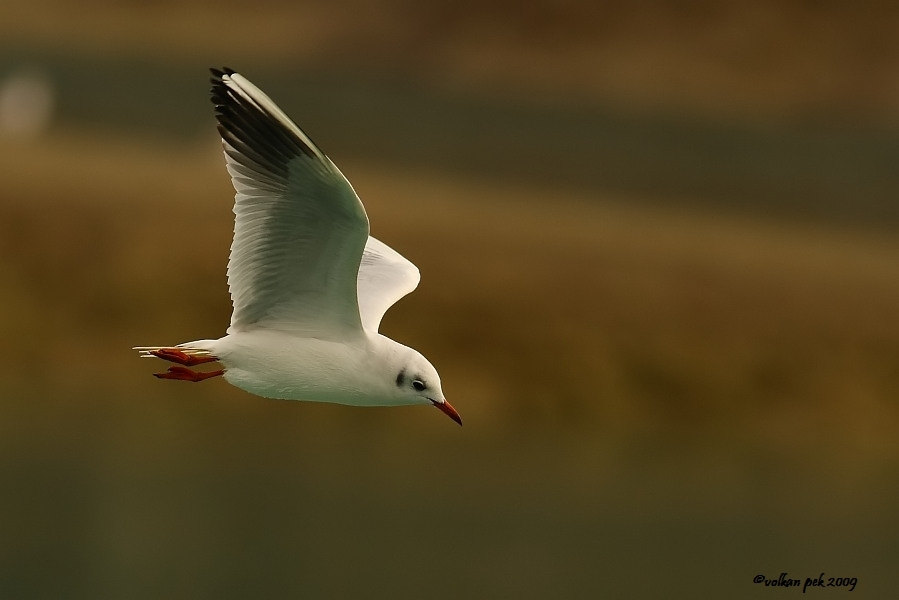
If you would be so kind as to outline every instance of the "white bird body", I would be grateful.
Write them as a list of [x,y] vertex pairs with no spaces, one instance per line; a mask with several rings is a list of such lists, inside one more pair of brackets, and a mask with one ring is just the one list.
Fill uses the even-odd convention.
[[252,331],[229,334],[220,339],[191,342],[178,347],[204,350],[215,356],[225,367],[224,378],[234,386],[256,395],[275,399],[316,401],[361,406],[386,406],[421,403],[412,398],[398,397],[395,393],[395,377],[385,378],[384,373],[398,374],[406,363],[407,353],[418,353],[380,334],[361,336],[354,341],[334,341],[300,337],[275,330],[261,329]]
[[[142,355],[179,363],[157,378],[198,381],[221,375],[234,386],[263,397],[368,406],[432,404],[461,424],[458,413],[444,398],[436,369],[418,352],[377,333],[385,310],[418,286],[419,270],[393,249],[369,235],[369,223],[363,205],[342,173],[270,98],[239,73],[213,70],[212,97],[225,151],[226,165],[235,189],[235,227],[227,273],[234,311],[225,337],[170,346],[137,346]],[[215,371],[196,372],[185,367],[217,361],[225,368]]]

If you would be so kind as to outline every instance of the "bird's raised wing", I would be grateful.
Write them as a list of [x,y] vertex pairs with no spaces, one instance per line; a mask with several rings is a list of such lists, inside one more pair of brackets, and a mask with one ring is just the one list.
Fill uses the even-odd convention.
[[416,288],[420,280],[420,273],[416,266],[390,247],[373,237],[369,237],[365,247],[358,275],[358,302],[363,325],[367,332],[376,333],[384,314],[393,304]]
[[227,274],[234,309],[228,333],[263,328],[292,331],[326,339],[340,339],[362,333],[356,286],[359,265],[368,236],[368,219],[359,198],[339,170],[269,97],[237,72],[213,69],[211,94],[224,147],[227,168],[235,189],[235,228]]

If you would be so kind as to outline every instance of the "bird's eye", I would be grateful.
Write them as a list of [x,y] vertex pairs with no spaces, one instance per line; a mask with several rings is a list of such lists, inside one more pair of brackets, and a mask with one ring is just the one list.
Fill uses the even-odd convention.
[[421,391],[425,390],[426,386],[424,382],[420,380],[416,379],[412,381],[412,384],[413,388],[417,391]]

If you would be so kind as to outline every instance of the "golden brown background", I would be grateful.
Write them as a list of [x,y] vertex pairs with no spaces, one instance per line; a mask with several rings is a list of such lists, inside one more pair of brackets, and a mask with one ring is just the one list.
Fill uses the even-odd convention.
[[[0,598],[280,598],[295,597],[474,598],[751,598],[778,592],[751,582],[755,575],[858,577],[854,598],[892,596],[899,544],[899,8],[872,2],[406,2],[14,1],[0,4],[0,88],[24,72],[44,83],[56,99],[50,124],[27,135],[0,130]],[[149,374],[165,365],[138,359],[131,345],[172,343],[224,334],[230,310],[224,274],[232,224],[231,196],[208,99],[207,66],[235,67],[272,95],[342,168],[366,203],[374,232],[421,267],[422,287],[386,315],[383,332],[424,352],[440,370],[446,394],[466,419],[463,429],[429,409],[368,409],[262,400],[215,380],[198,385],[154,380]],[[835,598],[850,593],[841,588],[809,591]]]

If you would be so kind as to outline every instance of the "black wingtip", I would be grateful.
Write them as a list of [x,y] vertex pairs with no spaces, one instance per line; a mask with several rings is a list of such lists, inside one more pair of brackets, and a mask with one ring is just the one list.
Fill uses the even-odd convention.
[[210,98],[214,107],[220,135],[226,142],[249,160],[259,164],[265,164],[270,169],[286,169],[286,161],[291,158],[300,154],[304,154],[312,158],[320,158],[322,155],[307,138],[301,139],[267,110],[249,98],[247,92],[235,91],[241,88],[234,82],[226,81],[226,76],[237,74],[232,68],[210,68],[211,78]]
[[233,75],[236,71],[227,67],[223,67],[220,69],[213,67],[209,69],[215,78],[220,78],[224,75]]
[[221,106],[226,103],[227,93],[227,86],[224,82],[223,77],[233,75],[235,71],[227,67],[217,68],[213,67],[209,69],[212,76],[210,79],[211,87],[210,92],[212,101],[215,106]]
[[212,76],[210,80],[213,86],[213,91],[218,86],[222,85],[224,76],[228,75],[229,76],[237,72],[227,67],[223,67],[220,69],[213,67],[209,69]]

